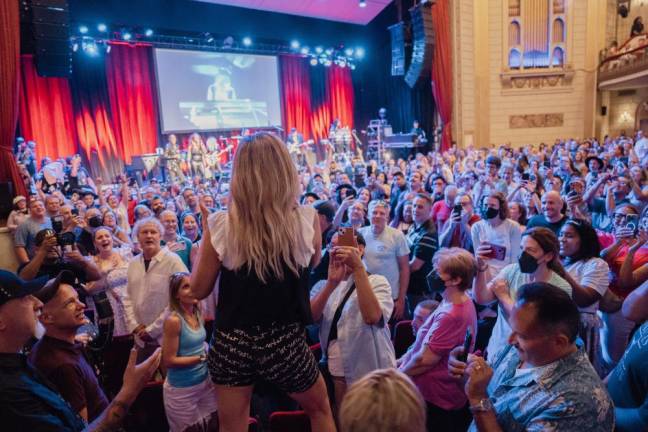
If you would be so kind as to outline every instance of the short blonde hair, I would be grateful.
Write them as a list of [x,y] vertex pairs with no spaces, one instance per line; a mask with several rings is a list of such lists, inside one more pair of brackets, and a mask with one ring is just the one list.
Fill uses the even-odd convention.
[[456,247],[450,248],[442,248],[436,253],[433,259],[434,266],[437,270],[448,274],[453,278],[459,277],[462,280],[458,288],[462,291],[469,289],[472,285],[477,269],[477,264],[473,255],[464,249]]
[[426,406],[424,400],[411,380],[404,374],[394,369],[384,369],[374,371],[365,376],[352,385],[343,400],[340,410],[340,432],[362,432],[366,431],[379,432],[422,432],[426,430]]

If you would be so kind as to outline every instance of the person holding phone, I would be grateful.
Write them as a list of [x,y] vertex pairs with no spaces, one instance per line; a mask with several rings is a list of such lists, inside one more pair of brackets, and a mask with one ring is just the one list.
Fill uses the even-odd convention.
[[331,242],[331,254],[327,280],[320,281],[311,289],[310,303],[314,321],[320,324],[320,342],[322,346],[323,360],[333,383],[334,393],[332,398],[336,413],[343,400],[347,387],[372,370],[396,366],[395,356],[388,325],[394,306],[391,287],[385,277],[377,274],[368,274],[362,261],[366,245],[364,237],[358,232],[354,232],[352,228],[341,228],[339,232],[333,235]]
[[[520,247],[521,237],[521,231],[518,223],[508,218],[508,203],[504,194],[500,192],[492,192],[484,197],[480,207],[482,220],[475,223],[471,228],[471,235],[473,247],[477,256],[483,258],[486,266],[486,275],[489,280],[493,277],[507,265],[515,262]],[[499,257],[492,246],[496,246],[499,250]]]
[[512,330],[508,322],[511,308],[515,301],[518,289],[525,283],[536,282],[547,282],[562,289],[572,297],[572,287],[564,278],[566,272],[560,261],[558,237],[550,230],[544,226],[525,230],[522,236],[517,262],[507,265],[494,277],[487,277],[489,268],[487,261],[490,256],[485,248],[478,248],[477,253],[478,272],[474,282],[473,293],[475,301],[482,306],[497,301],[498,309],[498,314],[487,348],[488,355],[493,356],[506,345]]
[[432,275],[438,285],[443,287],[442,300],[438,307],[419,329],[414,344],[403,357],[398,360],[399,370],[412,378],[426,402],[428,430],[465,430],[471,419],[467,404],[467,399],[460,384],[447,373],[449,352],[456,346],[464,343],[468,328],[471,334],[467,353],[474,349],[477,327],[477,317],[474,304],[466,291],[472,287],[472,282],[477,270],[476,260],[471,253],[459,248],[443,248],[437,252],[434,258],[434,269]]
[[474,253],[471,234],[471,227],[482,218],[475,214],[472,199],[469,193],[459,193],[455,199],[451,214],[440,231],[439,240],[440,247],[459,247]]

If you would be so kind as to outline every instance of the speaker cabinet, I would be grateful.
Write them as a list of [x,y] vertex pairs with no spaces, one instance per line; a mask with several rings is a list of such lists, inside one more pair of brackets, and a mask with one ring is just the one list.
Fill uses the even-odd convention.
[[412,56],[411,62],[405,76],[406,83],[412,88],[414,87],[420,78],[425,77],[431,79],[430,75],[434,50],[434,29],[431,12],[432,2],[428,1],[424,3],[420,3],[409,10],[411,16],[413,41]]
[[38,75],[46,77],[69,77],[71,73],[72,63],[69,36],[69,10],[67,0],[21,0],[21,36],[23,51],[34,54],[36,67]]
[[391,76],[403,76],[405,73],[405,22],[400,22],[393,25],[388,28],[390,32],[391,40]]

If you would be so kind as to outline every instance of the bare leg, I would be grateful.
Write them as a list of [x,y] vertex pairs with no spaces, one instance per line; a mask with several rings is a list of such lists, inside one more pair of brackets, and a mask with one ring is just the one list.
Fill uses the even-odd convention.
[[339,411],[342,404],[343,399],[347,389],[346,381],[344,377],[332,377],[333,382],[334,386],[334,396],[335,400],[334,413],[335,418],[338,419],[339,415]]
[[218,385],[214,385],[216,392],[218,403],[218,415],[220,427],[219,432],[247,432],[250,407],[250,402],[253,386],[233,387]]
[[[304,392],[300,393],[293,393],[289,395],[298,402],[310,418],[312,432],[335,432],[336,430],[327,396],[326,386],[322,376],[320,375],[314,385]],[[219,406],[220,413],[220,405]]]

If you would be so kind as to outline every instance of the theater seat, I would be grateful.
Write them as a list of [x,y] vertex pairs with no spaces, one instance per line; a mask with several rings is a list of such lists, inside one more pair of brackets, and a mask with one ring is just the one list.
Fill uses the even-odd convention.
[[394,332],[393,343],[395,351],[396,358],[400,358],[415,341],[415,337],[413,333],[412,324],[412,320],[403,320],[405,321],[400,321],[396,324]]
[[309,418],[304,411],[278,411],[272,413],[269,418],[270,430],[272,432],[310,432],[311,430]]

